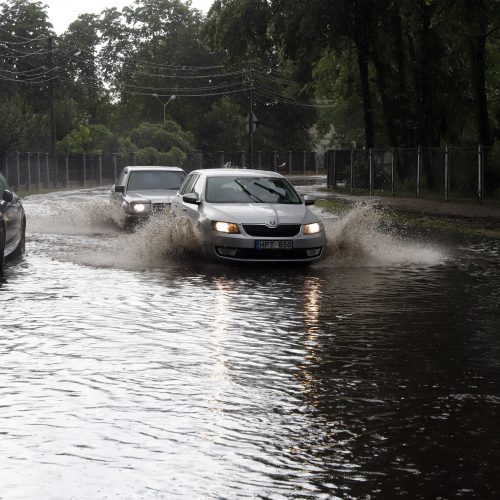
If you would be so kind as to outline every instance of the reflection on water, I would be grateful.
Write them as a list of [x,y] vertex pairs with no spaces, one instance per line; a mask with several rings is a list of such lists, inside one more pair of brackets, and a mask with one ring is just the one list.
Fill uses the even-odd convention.
[[[29,236],[27,259],[7,267],[7,280],[0,287],[0,395],[3,403],[0,418],[2,467],[0,496],[7,499],[70,498],[361,498],[497,498],[500,492],[498,427],[500,403],[499,273],[497,241],[464,242],[439,251],[429,245],[422,258],[413,243],[386,233],[375,224],[376,216],[364,208],[342,220],[327,220],[332,248],[344,253],[340,264],[332,253],[326,261],[308,267],[232,266],[209,263],[193,250],[165,252],[166,246],[151,260],[136,257],[138,248],[157,247],[170,238],[159,226],[149,225],[147,238],[117,231],[103,218],[99,223],[78,215],[77,205],[92,202],[105,206],[106,198],[98,191],[50,199],[42,210],[27,199]],[[79,222],[73,230],[57,206],[71,205],[70,220]],[[358,261],[349,254],[350,244],[358,251]],[[366,238],[378,239],[371,250]]]

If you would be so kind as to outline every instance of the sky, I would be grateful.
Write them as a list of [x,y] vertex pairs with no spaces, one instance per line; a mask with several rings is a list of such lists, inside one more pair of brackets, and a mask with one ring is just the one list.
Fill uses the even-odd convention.
[[[55,31],[58,35],[64,32],[70,23],[77,18],[79,14],[88,13],[93,13],[98,14],[106,8],[115,7],[120,10],[127,5],[133,5],[134,0],[88,0],[82,1],[60,0],[42,0],[42,3],[48,6],[48,11],[49,19],[53,26]],[[214,0],[192,0],[192,7],[198,9],[206,14]]]

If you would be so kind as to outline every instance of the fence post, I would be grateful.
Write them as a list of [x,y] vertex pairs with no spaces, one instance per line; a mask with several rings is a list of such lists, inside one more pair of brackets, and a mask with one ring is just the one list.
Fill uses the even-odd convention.
[[256,152],[257,154],[257,167],[260,171],[262,168],[262,157],[261,152],[260,150]]
[[30,192],[31,190],[31,153],[29,152],[26,153],[27,159],[27,191]]
[[306,173],[306,152],[304,149],[303,154],[303,175],[307,174]]
[[8,183],[11,184],[11,182],[9,178],[9,171],[8,156],[8,152],[5,152],[5,177]]
[[354,149],[351,147],[350,175],[350,189],[351,193],[352,193],[354,186],[353,187],[354,181],[354,175],[353,171],[354,165]]
[[336,189],[337,181],[336,171],[337,155],[337,151],[335,148],[333,151],[333,161],[332,180],[333,188]]
[[69,186],[69,156],[67,153],[65,156],[65,187],[68,188]]
[[421,169],[422,149],[420,145],[417,150],[417,160],[416,181],[416,197],[419,197],[420,193],[420,179]]
[[46,177],[47,189],[49,189],[49,170],[50,162],[49,153],[44,153],[45,157],[45,167]]
[[[58,157],[57,152],[54,157],[54,169],[53,173],[54,179],[53,185],[54,183],[55,188],[57,188],[58,168]],[[49,179],[50,175],[49,173],[49,169],[47,169],[47,182],[49,185]]]
[[82,158],[83,174],[83,186],[85,189],[86,185],[86,179],[87,175],[86,170],[86,154],[82,154]]
[[288,157],[289,171],[289,175],[293,174],[292,173],[292,151],[288,151]]
[[16,152],[16,177],[17,183],[16,190],[19,191],[20,189],[20,153],[18,152]]
[[41,171],[40,154],[41,153],[37,152],[37,188],[39,192],[41,189]]
[[370,197],[373,193],[373,169],[372,152],[372,148],[369,148],[368,154],[369,166],[369,191]]
[[477,184],[478,188],[477,193],[479,204],[483,201],[484,188],[483,183],[484,176],[483,178],[483,171],[484,167],[483,162],[483,146],[479,144],[478,149],[478,182]]
[[102,186],[102,154],[99,154],[98,157],[98,167],[99,175],[99,186]]
[[391,193],[393,197],[395,194],[395,148],[392,148],[391,151]]
[[276,173],[277,170],[277,151],[273,151],[273,168]]
[[450,185],[449,170],[449,155],[448,146],[445,146],[444,153],[444,198],[445,202],[449,202],[449,189]]
[[112,157],[113,157],[112,161],[113,163],[114,181],[116,181],[117,177],[117,153],[112,153]]
[[223,168],[224,168],[225,162],[225,153],[224,151],[220,151],[220,167]]

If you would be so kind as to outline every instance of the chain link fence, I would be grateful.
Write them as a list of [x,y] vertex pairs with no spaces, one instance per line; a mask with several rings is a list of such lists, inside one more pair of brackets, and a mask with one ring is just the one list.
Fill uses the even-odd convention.
[[[44,189],[56,189],[87,188],[112,185],[123,167],[130,165],[137,165],[138,156],[135,152],[127,155],[110,154],[88,155],[84,154],[66,155],[59,155],[53,162],[47,153],[15,152],[7,152],[0,156],[0,171],[15,191],[35,192]],[[274,151],[268,152],[254,151],[251,159],[246,151],[221,151],[214,153],[195,151],[190,153],[181,167],[188,172],[196,169],[234,167],[277,171],[285,175],[294,174],[317,174],[323,171],[324,163],[322,154],[306,151]]]
[[403,196],[414,196],[437,197],[445,199],[475,199],[479,201],[485,199],[500,200],[500,159],[494,148],[479,147],[470,147],[359,149],[341,149],[328,151],[325,155],[325,168],[327,172],[327,186],[334,189],[350,191],[364,191],[370,194],[389,194]]

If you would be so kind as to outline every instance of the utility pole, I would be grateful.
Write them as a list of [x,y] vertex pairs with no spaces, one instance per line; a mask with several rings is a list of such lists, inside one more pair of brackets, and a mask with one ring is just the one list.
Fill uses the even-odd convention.
[[50,77],[49,82],[49,111],[50,133],[50,146],[49,150],[51,162],[54,166],[55,177],[57,180],[57,169],[56,146],[56,127],[55,104],[55,95],[54,86],[55,74],[54,57],[53,36],[48,36],[48,57],[49,73]]
[[250,168],[254,168],[253,159],[253,129],[254,125],[253,118],[253,82],[254,81],[250,80],[250,84],[249,115],[249,150]]
[[256,129],[257,123],[257,119],[253,111],[253,97],[254,83],[251,64],[248,64],[245,73],[245,82],[248,86],[249,90],[249,108],[248,115],[246,121],[246,129],[248,133],[249,155],[249,164],[250,168],[254,168],[253,151],[253,135]]

